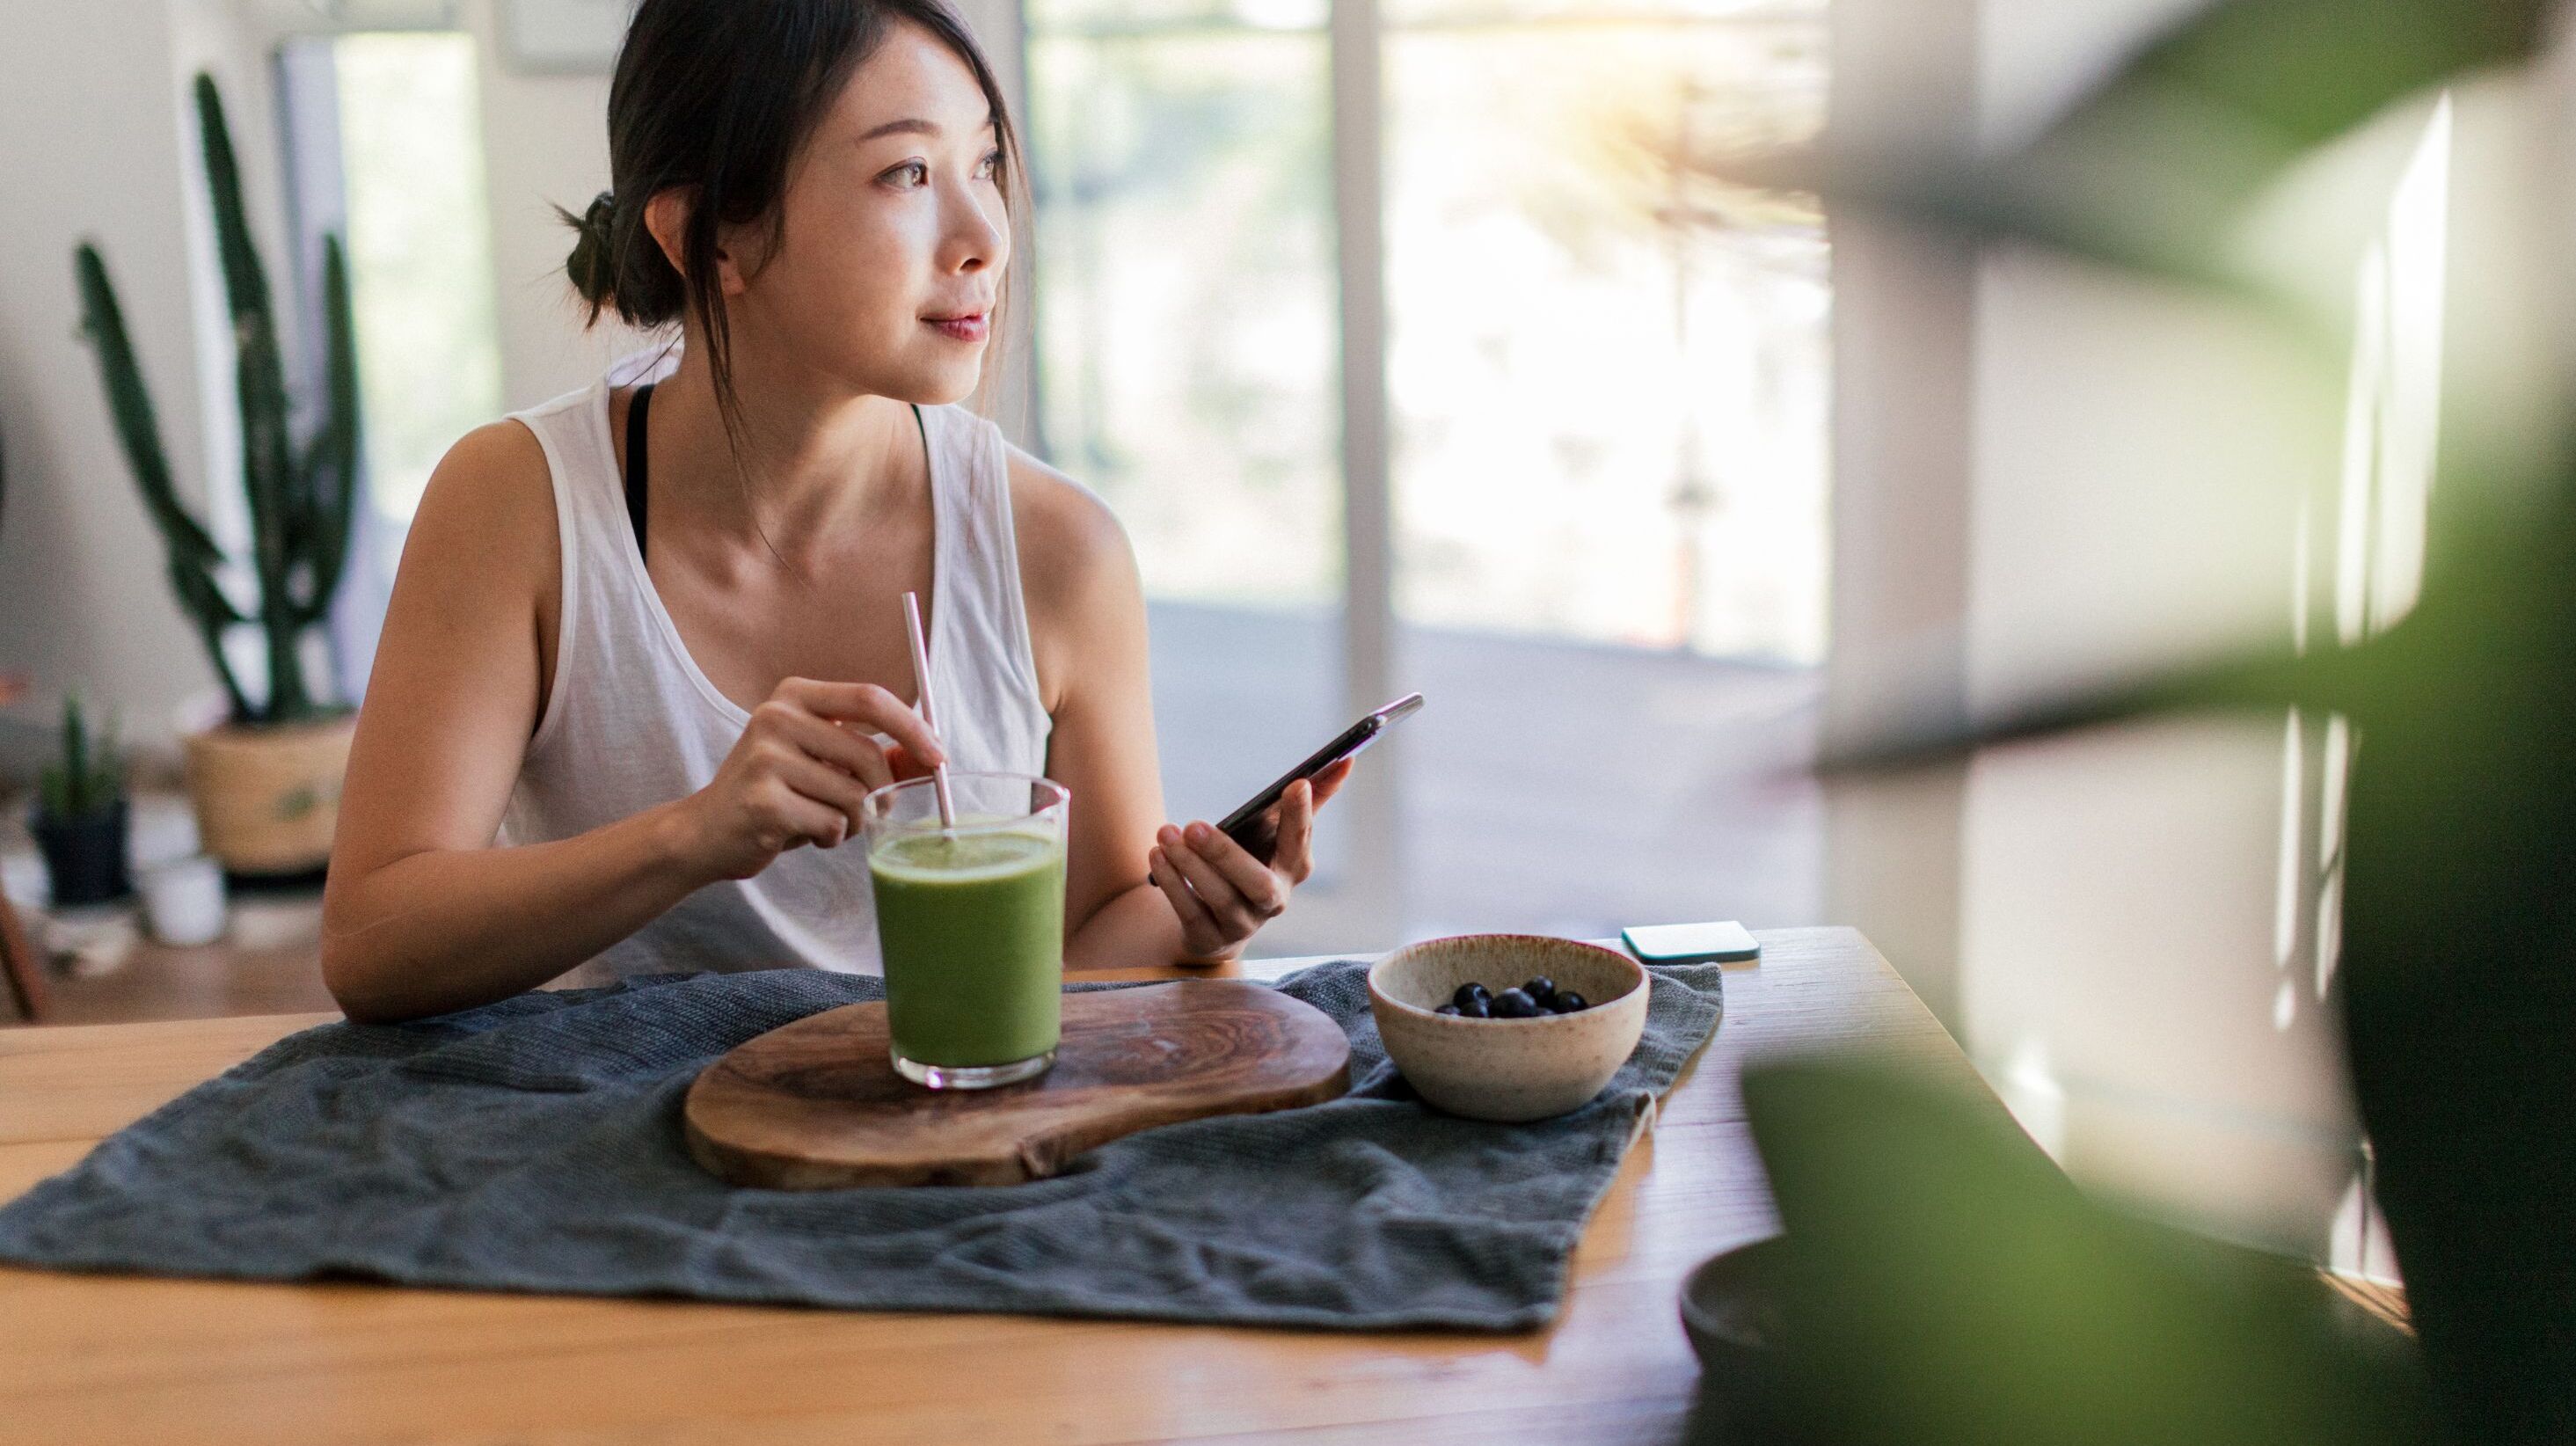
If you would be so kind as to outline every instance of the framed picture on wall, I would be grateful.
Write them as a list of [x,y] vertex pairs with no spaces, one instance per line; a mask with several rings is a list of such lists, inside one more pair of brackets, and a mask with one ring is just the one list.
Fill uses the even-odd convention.
[[544,73],[605,73],[611,70],[635,0],[502,0],[499,13],[499,36],[502,58],[515,70]]
[[457,30],[465,25],[460,0],[241,0],[241,12],[276,36],[381,31]]

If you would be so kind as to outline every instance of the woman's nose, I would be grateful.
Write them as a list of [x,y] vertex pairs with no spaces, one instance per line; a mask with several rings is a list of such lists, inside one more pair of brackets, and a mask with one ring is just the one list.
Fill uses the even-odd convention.
[[1001,268],[1008,260],[1010,242],[1007,219],[999,204],[967,190],[957,193],[950,207],[944,240],[947,269],[959,272]]

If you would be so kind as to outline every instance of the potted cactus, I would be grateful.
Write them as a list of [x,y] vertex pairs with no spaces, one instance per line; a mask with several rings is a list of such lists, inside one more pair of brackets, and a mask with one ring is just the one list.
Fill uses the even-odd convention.
[[79,699],[74,695],[65,701],[58,759],[42,769],[38,803],[29,825],[49,871],[53,904],[73,906],[118,900],[130,892],[127,865],[128,806],[124,793],[114,724],[99,741],[92,740]]
[[[185,738],[190,793],[206,849],[238,875],[296,875],[317,869],[327,860],[354,719],[348,707],[314,697],[301,654],[305,638],[326,616],[346,558],[358,477],[359,429],[354,333],[344,261],[337,237],[325,237],[322,274],[326,340],[324,396],[316,399],[320,422],[299,444],[290,427],[291,406],[265,272],[247,223],[237,168],[220,98],[209,75],[195,79],[195,99],[233,337],[245,487],[252,534],[247,570],[256,584],[256,604],[241,607],[223,583],[226,554],[177,495],[151,403],[103,257],[91,242],[77,247],[76,266],[84,316],[120,441],[167,554],[167,576],[225,691],[229,714],[221,724]],[[237,678],[221,644],[228,631],[255,626],[264,644],[267,680],[255,695]]]

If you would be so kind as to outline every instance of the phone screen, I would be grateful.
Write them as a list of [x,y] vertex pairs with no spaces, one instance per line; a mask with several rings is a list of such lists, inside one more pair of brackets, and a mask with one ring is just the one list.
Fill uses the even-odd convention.
[[1386,728],[1417,711],[1424,703],[1422,695],[1414,692],[1367,715],[1237,808],[1218,825],[1221,830],[1261,861],[1268,863],[1276,847],[1276,821],[1272,811],[1292,782],[1312,776],[1367,748]]

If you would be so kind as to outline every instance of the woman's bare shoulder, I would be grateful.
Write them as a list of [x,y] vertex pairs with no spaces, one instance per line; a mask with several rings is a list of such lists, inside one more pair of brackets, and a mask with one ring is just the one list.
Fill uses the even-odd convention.
[[478,427],[455,442],[433,470],[414,523],[435,519],[444,525],[493,533],[518,530],[516,526],[538,517],[553,522],[554,502],[549,463],[535,435],[522,422],[506,419]]
[[550,464],[534,433],[517,421],[505,420],[475,429],[455,443],[433,471],[407,532],[387,623],[411,648],[435,652],[450,646],[489,648],[511,638],[526,639],[532,648],[539,687],[550,684],[562,587],[562,558]]
[[1134,556],[1126,534],[1111,509],[1094,491],[1014,445],[1008,449],[1014,527],[1018,535],[1024,586],[1056,602],[1073,603],[1104,587],[1112,591],[1135,574]]
[[1025,602],[1043,690],[1051,709],[1062,699],[1062,680],[1085,671],[1079,656],[1092,649],[1143,647],[1142,588],[1135,557],[1126,533],[1107,504],[1092,490],[1014,445],[1007,449],[1013,514]]
[[533,591],[554,585],[559,567],[556,508],[549,463],[533,432],[517,421],[505,420],[479,427],[458,440],[434,468],[411,525],[405,548],[405,561],[467,568],[489,583],[525,582]]

